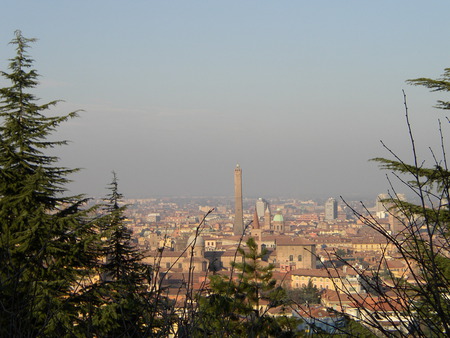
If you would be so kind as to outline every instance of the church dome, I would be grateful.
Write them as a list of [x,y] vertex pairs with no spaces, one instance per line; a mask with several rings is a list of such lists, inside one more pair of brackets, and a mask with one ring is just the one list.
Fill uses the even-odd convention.
[[273,221],[276,222],[283,222],[284,220],[283,216],[281,214],[277,214],[273,217]]
[[276,213],[273,218],[273,222],[283,222],[284,220],[282,213],[281,215],[281,211],[279,208],[277,211],[277,215]]
[[190,246],[194,244],[194,240],[195,242],[195,247],[205,247],[205,241],[202,236],[198,235],[196,239],[195,240],[196,235],[194,234],[190,236],[187,241],[187,246]]

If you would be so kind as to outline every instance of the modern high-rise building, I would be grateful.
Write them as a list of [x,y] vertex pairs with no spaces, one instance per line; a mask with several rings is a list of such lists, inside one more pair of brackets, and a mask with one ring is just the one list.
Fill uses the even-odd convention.
[[386,202],[384,200],[388,199],[390,195],[386,194],[380,194],[377,196],[375,208],[376,213],[383,212],[387,212],[388,210],[388,206],[385,206]]
[[337,202],[334,198],[330,198],[326,201],[325,206],[325,220],[333,220],[337,219]]
[[388,217],[389,215],[389,205],[390,204],[385,201],[389,198],[389,194],[379,194],[377,197],[375,205],[375,214],[379,219],[383,219]]
[[268,202],[262,198],[258,198],[258,199],[256,202],[256,209],[257,215],[259,219],[262,219],[264,216],[265,211],[268,205]]
[[234,175],[235,197],[235,215],[233,231],[235,235],[243,235],[244,230],[243,213],[243,206],[242,183],[242,170],[238,163],[234,171]]

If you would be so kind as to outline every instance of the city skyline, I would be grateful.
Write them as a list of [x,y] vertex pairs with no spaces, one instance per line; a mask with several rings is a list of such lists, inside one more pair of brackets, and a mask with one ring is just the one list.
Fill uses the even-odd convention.
[[[445,115],[432,107],[444,95],[405,85],[405,80],[424,76],[437,78],[449,64],[450,47],[441,41],[450,31],[446,14],[450,9],[449,2],[435,1],[432,5],[418,1],[363,3],[356,1],[337,3],[331,0],[318,3],[288,1],[284,3],[236,2],[206,4],[198,1],[140,2],[125,4],[116,1],[78,2],[52,2],[45,0],[38,3],[31,1],[6,1],[3,7],[6,16],[0,23],[0,70],[7,71],[8,59],[15,54],[9,43],[16,29],[22,30],[24,36],[39,39],[30,50],[41,81],[34,94],[45,102],[56,99],[64,100],[53,111],[60,113],[81,109],[80,116],[63,125],[52,138],[70,140],[69,145],[54,151],[64,166],[83,169],[71,177],[70,192],[99,197],[104,196],[113,170],[118,173],[120,191],[128,198],[160,196],[233,196],[233,175],[229,173],[237,162],[245,169],[244,197],[338,198],[342,196],[347,199],[374,198],[390,188],[384,174],[370,158],[391,156],[380,144],[380,140],[407,162],[412,158],[404,117],[402,88],[406,91],[412,124],[420,156],[431,164],[428,147],[439,150],[438,119]],[[9,86],[5,79],[0,79],[0,87]],[[406,193],[400,185],[399,192]]]

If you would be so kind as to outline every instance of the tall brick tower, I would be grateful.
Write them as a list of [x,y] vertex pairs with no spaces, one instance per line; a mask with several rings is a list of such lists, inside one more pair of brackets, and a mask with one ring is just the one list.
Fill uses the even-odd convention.
[[243,216],[243,208],[242,185],[242,170],[238,163],[234,171],[235,198],[235,217],[233,230],[235,235],[242,235],[244,231]]

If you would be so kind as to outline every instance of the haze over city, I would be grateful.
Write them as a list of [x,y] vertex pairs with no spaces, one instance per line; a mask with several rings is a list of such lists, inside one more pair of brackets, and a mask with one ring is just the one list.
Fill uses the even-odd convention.
[[238,162],[243,168],[243,196],[330,197],[373,197],[389,189],[385,176],[369,158],[390,155],[380,144],[380,139],[406,161],[412,159],[405,122],[402,89],[406,91],[414,131],[420,155],[429,160],[428,145],[438,149],[439,141],[437,119],[444,116],[431,106],[445,95],[406,85],[405,80],[420,77],[437,78],[449,64],[450,46],[445,39],[450,31],[448,17],[450,5],[447,1],[309,2],[304,1],[262,2],[139,1],[127,3],[116,1],[74,2],[7,1],[2,4],[3,17],[0,23],[0,69],[4,71],[15,50],[8,44],[17,28],[23,31],[24,36],[38,38],[30,51],[42,80],[35,93],[44,101],[62,99],[56,111],[60,113],[81,109],[80,117],[63,125],[54,138],[71,140],[70,145],[56,150],[64,166],[84,168],[73,177],[72,192],[103,196],[113,169],[118,173],[121,191],[128,197],[169,196],[233,196],[233,169]]

